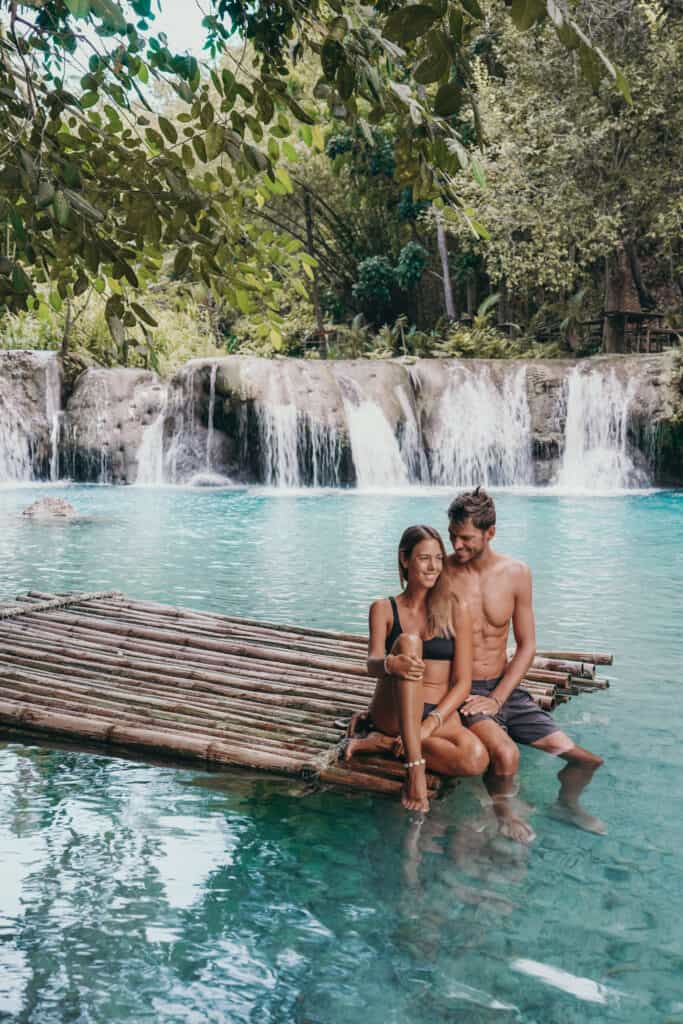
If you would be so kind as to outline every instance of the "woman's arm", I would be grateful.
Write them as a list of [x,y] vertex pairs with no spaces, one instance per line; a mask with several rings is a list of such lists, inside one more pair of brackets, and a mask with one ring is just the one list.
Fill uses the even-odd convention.
[[383,679],[389,674],[409,679],[421,679],[424,665],[421,660],[405,654],[390,654],[385,656],[386,639],[390,631],[393,619],[390,602],[386,599],[378,599],[370,606],[369,617],[369,635],[367,669],[369,676],[378,679]]
[[[467,605],[463,600],[459,599],[453,601],[453,619],[455,638],[455,655],[451,665],[451,676],[450,687],[446,695],[438,704],[436,709],[443,722],[460,708],[471,692],[473,653],[473,634],[471,614]],[[430,730],[429,735],[439,727],[438,718],[434,715],[429,715],[423,724]]]

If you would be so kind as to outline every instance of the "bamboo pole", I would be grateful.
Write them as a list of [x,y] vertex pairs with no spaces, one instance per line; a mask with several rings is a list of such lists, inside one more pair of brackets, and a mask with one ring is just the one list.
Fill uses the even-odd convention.
[[573,661],[595,665],[611,665],[613,662],[613,655],[605,653],[593,653],[562,651],[554,651],[545,650],[541,651],[537,651],[537,655],[545,658],[565,660]]
[[54,713],[27,703],[18,703],[0,699],[0,722],[19,723],[36,730],[53,731],[70,735],[82,736],[107,743],[113,742],[161,750],[196,759],[299,774],[312,766],[306,760],[263,752],[248,746],[235,743],[222,743],[211,737],[188,737],[157,728],[153,730],[132,726],[122,726],[100,717]]

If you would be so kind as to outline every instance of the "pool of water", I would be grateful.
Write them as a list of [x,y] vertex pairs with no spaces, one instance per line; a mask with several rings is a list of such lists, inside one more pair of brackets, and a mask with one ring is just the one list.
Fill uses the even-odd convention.
[[[683,494],[663,492],[598,499],[500,492],[498,546],[532,565],[540,646],[564,645],[613,650],[612,689],[576,699],[556,712],[563,728],[606,759],[584,802],[607,822],[609,835],[601,838],[571,829],[549,816],[558,764],[538,751],[523,751],[519,793],[531,806],[537,841],[526,850],[496,836],[481,782],[464,782],[435,804],[424,826],[412,825],[393,800],[307,789],[300,782],[128,761],[51,745],[0,743],[0,1021],[21,1024],[233,1024],[436,1024],[440,1022],[683,1022],[683,896],[678,882],[683,823],[678,806],[683,763],[680,673],[682,658]],[[121,589],[134,596],[276,620],[362,631],[371,599],[398,591],[394,549],[404,526],[419,521],[445,528],[446,493],[373,495],[355,493],[283,494],[70,487],[0,489],[0,600],[26,590]],[[64,495],[81,514],[75,523],[46,524],[22,519],[20,513],[37,495]]]

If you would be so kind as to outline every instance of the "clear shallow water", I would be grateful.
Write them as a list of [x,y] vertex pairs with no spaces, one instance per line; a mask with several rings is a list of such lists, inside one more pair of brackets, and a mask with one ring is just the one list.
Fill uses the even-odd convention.
[[[600,839],[568,828],[546,815],[556,793],[555,762],[538,751],[523,751],[521,785],[539,838],[528,851],[496,838],[480,783],[464,783],[438,802],[421,831],[410,826],[394,802],[360,795],[305,791],[299,783],[128,762],[96,754],[6,743],[0,747],[0,1021],[25,1024],[179,1022],[304,1024],[482,1022],[683,1021],[683,896],[678,883],[683,824],[679,809],[682,770],[680,676],[682,660],[680,579],[683,575],[683,494],[661,493],[597,499],[506,493],[499,494],[499,547],[531,562],[540,641],[614,650],[613,689],[576,699],[556,712],[564,729],[608,760],[589,789],[586,805],[608,822],[609,836]],[[269,619],[362,630],[370,599],[396,590],[395,545],[404,525],[422,520],[444,527],[448,495],[270,494],[70,487],[48,491],[65,495],[84,517],[78,523],[49,525],[22,520],[18,513],[45,488],[0,490],[0,599],[28,589],[119,588],[131,594]]]

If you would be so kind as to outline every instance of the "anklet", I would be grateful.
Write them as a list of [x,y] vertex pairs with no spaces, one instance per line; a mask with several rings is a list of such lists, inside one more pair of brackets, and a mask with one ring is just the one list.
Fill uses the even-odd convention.
[[426,763],[425,759],[423,758],[410,762],[406,762],[406,767],[410,768],[416,766],[425,765]]

